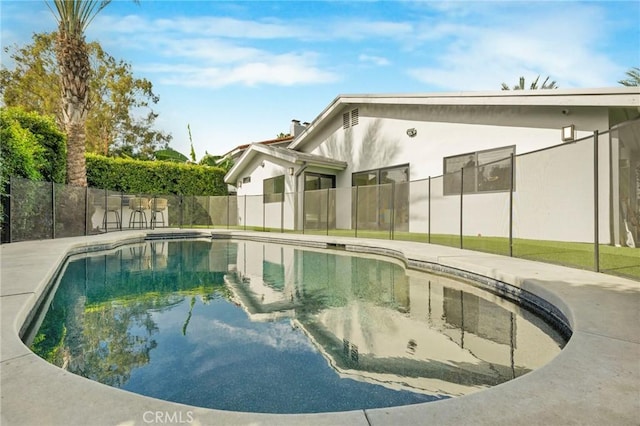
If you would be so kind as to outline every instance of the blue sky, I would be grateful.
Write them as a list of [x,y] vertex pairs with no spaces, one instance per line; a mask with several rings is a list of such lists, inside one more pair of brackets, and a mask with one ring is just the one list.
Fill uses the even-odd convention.
[[[115,0],[100,13],[87,31],[87,41],[98,40],[109,54],[130,63],[136,76],[150,79],[159,98],[157,127],[173,134],[172,148],[189,155],[188,124],[191,128],[196,155],[222,154],[238,145],[273,138],[281,132],[287,133],[292,119],[312,122],[339,93],[419,93],[500,90],[500,83],[516,84],[520,75],[530,81],[538,75],[549,76],[562,88],[615,87],[630,68],[640,66],[640,2],[632,1],[397,1],[139,1]],[[55,31],[55,20],[43,0],[0,1],[2,46],[29,43],[32,33]],[[11,66],[4,51],[1,63]]]

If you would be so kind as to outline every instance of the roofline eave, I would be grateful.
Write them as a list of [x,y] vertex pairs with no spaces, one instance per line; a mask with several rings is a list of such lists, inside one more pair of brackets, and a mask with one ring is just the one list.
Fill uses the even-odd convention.
[[300,158],[295,151],[289,152],[274,149],[263,145],[252,144],[245,151],[238,161],[234,165],[224,177],[224,182],[230,184],[234,184],[237,180],[241,173],[253,159],[262,157],[276,163],[285,163],[285,166],[295,166],[306,165],[336,170],[345,170],[348,164],[347,162],[334,160],[325,161],[320,157],[317,156],[309,158]]
[[287,148],[294,150],[300,150],[317,127],[327,119],[336,115],[340,112],[343,105],[371,104],[376,105],[434,105],[471,107],[480,106],[507,107],[512,106],[535,106],[562,107],[566,106],[634,107],[640,106],[640,90],[636,87],[626,87],[619,87],[580,89],[519,90],[507,90],[475,92],[451,92],[412,94],[343,94],[336,97]]

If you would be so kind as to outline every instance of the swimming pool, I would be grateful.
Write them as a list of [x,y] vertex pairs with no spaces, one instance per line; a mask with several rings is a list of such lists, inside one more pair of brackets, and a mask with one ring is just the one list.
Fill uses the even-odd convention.
[[545,364],[558,353],[564,342],[557,333],[530,313],[489,293],[449,278],[406,270],[401,263],[385,258],[251,241],[188,241],[150,241],[105,252],[73,257],[56,283],[58,289],[31,347],[44,358],[72,372],[112,386],[171,401],[225,410],[282,413],[326,412],[410,404],[467,394],[510,380]]

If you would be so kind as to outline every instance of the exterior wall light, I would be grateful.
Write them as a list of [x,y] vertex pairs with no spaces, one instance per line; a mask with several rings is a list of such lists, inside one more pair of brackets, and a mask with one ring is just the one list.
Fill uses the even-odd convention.
[[407,129],[406,134],[410,137],[412,138],[416,136],[417,134],[417,129],[415,128],[409,128],[411,129]]
[[294,174],[294,169],[293,167],[289,167],[288,170],[288,174],[291,176],[295,175]]
[[573,141],[575,138],[575,126],[576,125],[572,124],[568,126],[563,126],[561,130],[561,140],[564,142]]

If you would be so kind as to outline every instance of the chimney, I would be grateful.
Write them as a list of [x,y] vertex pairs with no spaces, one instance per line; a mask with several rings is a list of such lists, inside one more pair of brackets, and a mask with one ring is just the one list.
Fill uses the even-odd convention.
[[290,134],[290,135],[294,137],[294,138],[298,136],[306,127],[305,125],[301,125],[299,120],[294,119],[291,121]]

